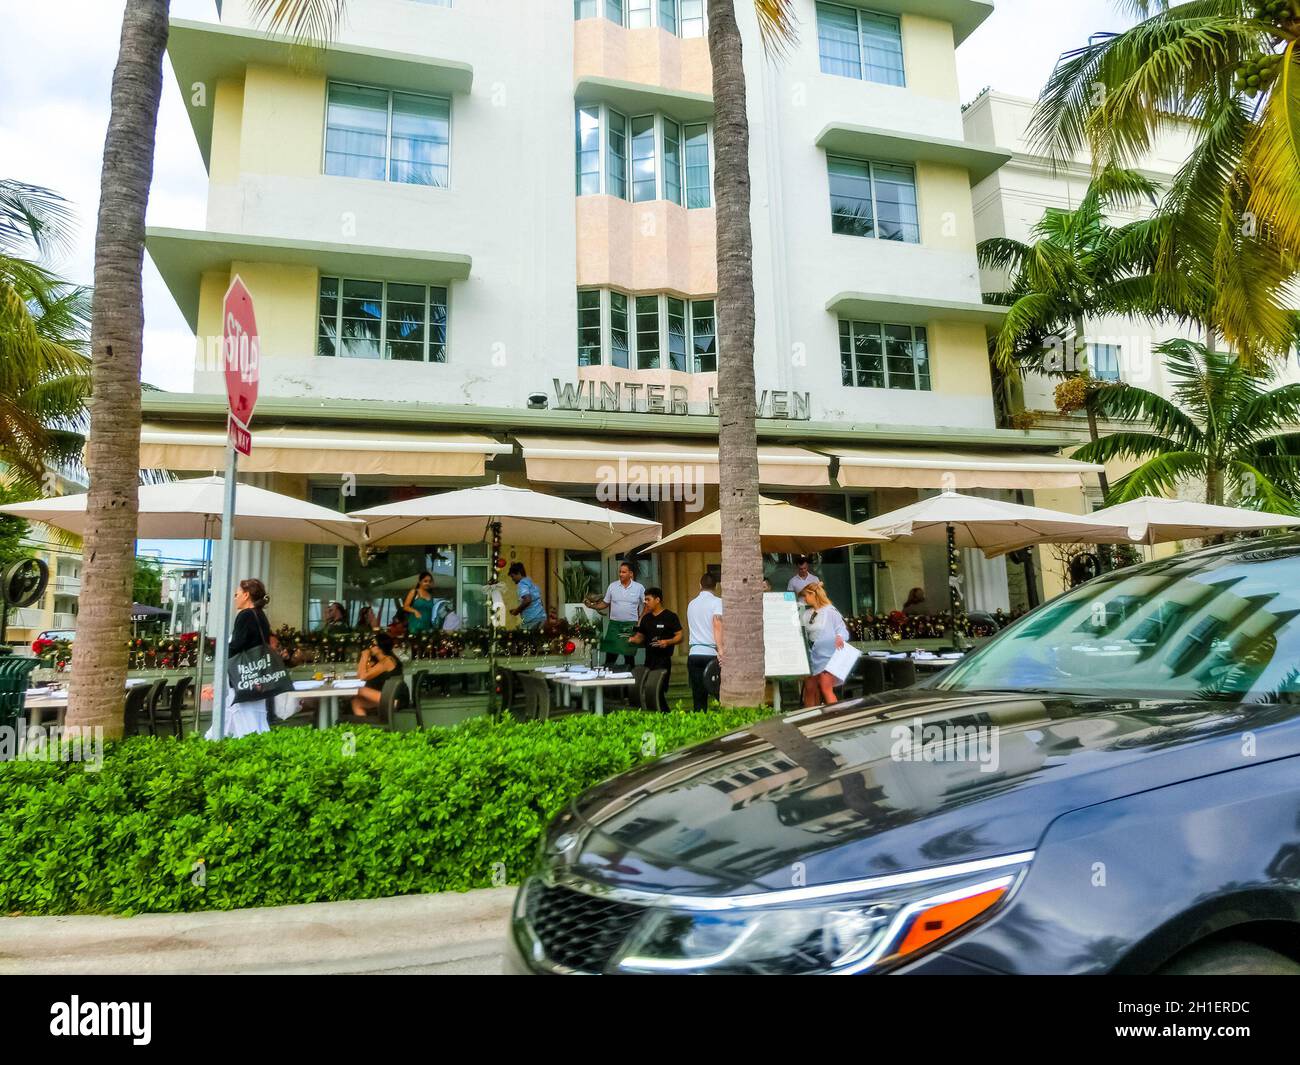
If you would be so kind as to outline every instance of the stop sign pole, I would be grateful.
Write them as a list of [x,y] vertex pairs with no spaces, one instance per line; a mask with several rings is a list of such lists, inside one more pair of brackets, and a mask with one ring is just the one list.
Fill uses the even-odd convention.
[[230,634],[234,589],[234,532],[238,454],[251,454],[251,434],[248,428],[257,399],[260,374],[260,342],[251,294],[237,274],[232,281],[223,301],[223,338],[222,351],[229,407],[222,522],[219,555],[221,562],[221,587],[214,590],[217,597],[213,690],[213,735],[219,740],[225,735],[228,688],[228,643]]

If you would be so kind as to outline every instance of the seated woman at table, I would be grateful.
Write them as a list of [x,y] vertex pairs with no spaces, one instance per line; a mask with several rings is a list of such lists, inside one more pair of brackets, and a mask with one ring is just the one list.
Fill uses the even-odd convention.
[[352,711],[356,716],[367,717],[367,711],[378,707],[384,684],[390,679],[402,676],[402,665],[394,653],[394,643],[392,637],[383,632],[375,632],[371,643],[361,655],[357,668],[357,676],[365,683],[350,702]]
[[367,634],[378,630],[382,627],[374,610],[370,605],[365,605],[360,610],[355,628],[358,633]]
[[820,582],[813,582],[806,585],[800,594],[807,608],[802,620],[808,642],[811,674],[804,682],[803,706],[810,707],[838,702],[833,689],[841,680],[825,670],[834,652],[844,646],[851,636],[840,612],[833,605]]

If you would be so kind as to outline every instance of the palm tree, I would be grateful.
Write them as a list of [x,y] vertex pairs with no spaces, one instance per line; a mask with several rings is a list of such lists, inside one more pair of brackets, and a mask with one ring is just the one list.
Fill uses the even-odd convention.
[[[1008,290],[985,294],[988,302],[1010,308],[992,348],[995,369],[1014,379],[1022,366],[1049,374],[1079,375],[1088,383],[1084,401],[1091,441],[1098,439],[1095,394],[1086,363],[1086,317],[1104,315],[1160,317],[1163,313],[1153,290],[1150,251],[1159,223],[1144,219],[1116,227],[1107,220],[1112,210],[1157,200],[1158,190],[1154,183],[1136,171],[1107,166],[1091,183],[1076,209],[1048,211],[1032,230],[1032,244],[998,236],[981,241],[977,250],[981,267],[1011,273]],[[1060,337],[1073,332],[1071,358],[1061,359]],[[1104,472],[1100,476],[1103,493],[1109,490]]]
[[1212,347],[1218,334],[1247,357],[1285,353],[1294,333],[1281,292],[1300,250],[1300,62],[1296,51],[1300,14],[1296,0],[1121,0],[1122,6],[1144,20],[1126,32],[1094,35],[1088,45],[1063,55],[1043,92],[1031,128],[1031,138],[1057,160],[1089,147],[1096,165],[1134,165],[1164,131],[1192,129],[1198,142],[1166,197],[1159,273],[1169,302],[1178,303],[1197,316]]
[[[714,103],[714,196],[717,219],[720,501],[722,520],[722,584],[726,591],[728,630],[745,638],[724,641],[721,700],[727,706],[758,706],[764,697],[763,592],[763,560],[759,537],[759,476],[755,406],[754,311],[748,116],[742,40],[733,0],[707,0],[708,40],[712,69]],[[250,0],[252,18],[269,29],[289,32],[300,40],[332,40],[348,0]],[[794,39],[794,0],[753,0],[765,50],[776,55]]]
[[15,498],[30,498],[47,488],[47,471],[77,463],[82,448],[86,397],[90,383],[84,343],[87,330],[89,298],[85,289],[66,283],[38,260],[68,246],[73,221],[65,200],[49,190],[15,181],[0,180],[0,461],[6,482]]
[[[754,340],[755,326],[747,101],[742,41],[733,0],[708,0],[708,38],[713,80],[717,263],[718,379],[722,584],[726,597],[726,628],[733,636],[723,642],[720,700],[724,706],[757,706],[763,703],[765,684],[765,654],[763,638],[763,561],[759,532],[759,475],[755,405]],[[793,0],[754,0],[765,48],[776,53],[793,38]]]
[[110,118],[105,143],[96,236],[91,332],[93,390],[86,464],[89,483],[88,512],[94,515],[85,536],[78,638],[74,643],[68,725],[102,726],[109,737],[121,734],[122,708],[137,523],[143,317],[142,278],[146,208],[151,182],[164,57],[169,27],[169,0],[126,0],[117,64],[112,78]]
[[1136,426],[1104,436],[1080,449],[1074,456],[1082,461],[1103,463],[1118,458],[1139,464],[1116,483],[1106,499],[1108,505],[1148,495],[1165,495],[1185,483],[1203,482],[1205,502],[1221,506],[1229,497],[1235,504],[1295,514],[1300,496],[1300,434],[1291,430],[1300,416],[1300,383],[1267,389],[1268,377],[1236,355],[1215,351],[1198,342],[1179,339],[1158,346],[1173,386],[1170,398],[1124,383],[1100,391],[1097,405],[1109,418]]

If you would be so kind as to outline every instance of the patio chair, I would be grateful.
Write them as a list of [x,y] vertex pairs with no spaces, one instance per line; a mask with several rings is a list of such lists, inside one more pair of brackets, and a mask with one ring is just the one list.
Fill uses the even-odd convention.
[[145,714],[148,724],[148,731],[150,735],[157,735],[157,718],[158,708],[163,699],[168,685],[167,678],[159,678],[146,688],[147,694],[145,702]]
[[666,691],[669,674],[667,670],[661,669],[647,671],[641,690],[642,708],[648,711],[660,711],[663,698]]
[[154,710],[154,718],[155,728],[169,728],[172,734],[179,739],[183,734],[183,721],[186,695],[193,683],[193,677],[183,676],[177,680],[165,698],[160,698]]
[[885,662],[879,658],[864,654],[859,660],[852,679],[857,681],[857,695],[864,696],[882,693],[886,690],[887,686]]
[[627,700],[628,708],[645,709],[645,705],[643,693],[644,682],[649,671],[645,665],[639,664],[633,667],[632,671],[634,682]]
[[415,714],[419,727],[427,728],[424,715],[424,702],[423,691],[430,671],[424,670],[417,670],[411,674],[409,683],[410,703],[408,707],[404,708]]
[[377,713],[377,720],[381,727],[392,731],[395,714],[409,708],[411,700],[409,688],[403,677],[396,676],[388,679],[381,690]]
[[524,705],[520,716],[527,721],[548,719],[552,708],[552,698],[550,685],[543,677],[529,673],[523,673],[519,675],[524,696]]
[[128,736],[145,734],[150,731],[147,710],[147,700],[152,689],[152,685],[135,685],[126,692],[124,704],[124,735]]
[[914,686],[917,682],[917,672],[915,663],[909,659],[887,660],[886,669],[889,687],[893,689],[900,689]]

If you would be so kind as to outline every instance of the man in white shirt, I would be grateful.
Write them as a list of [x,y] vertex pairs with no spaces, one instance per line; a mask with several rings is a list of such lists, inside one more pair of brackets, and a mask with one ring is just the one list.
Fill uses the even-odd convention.
[[714,592],[716,582],[712,574],[706,572],[700,579],[700,592],[687,608],[688,673],[692,694],[694,710],[707,710],[709,695],[705,682],[705,670],[718,658],[722,648],[722,622],[723,604]]
[[599,611],[609,611],[609,621],[600,647],[605,653],[605,667],[611,669],[617,660],[622,655],[624,668],[630,669],[634,666],[637,647],[629,640],[645,610],[645,588],[635,580],[635,571],[630,563],[624,562],[619,565],[618,579],[609,585],[601,603],[592,605]]
[[806,586],[815,582],[820,583],[820,578],[810,570],[810,560],[808,556],[803,554],[795,556],[795,572],[787,584],[787,591],[794,593],[796,597],[801,599],[803,590]]

